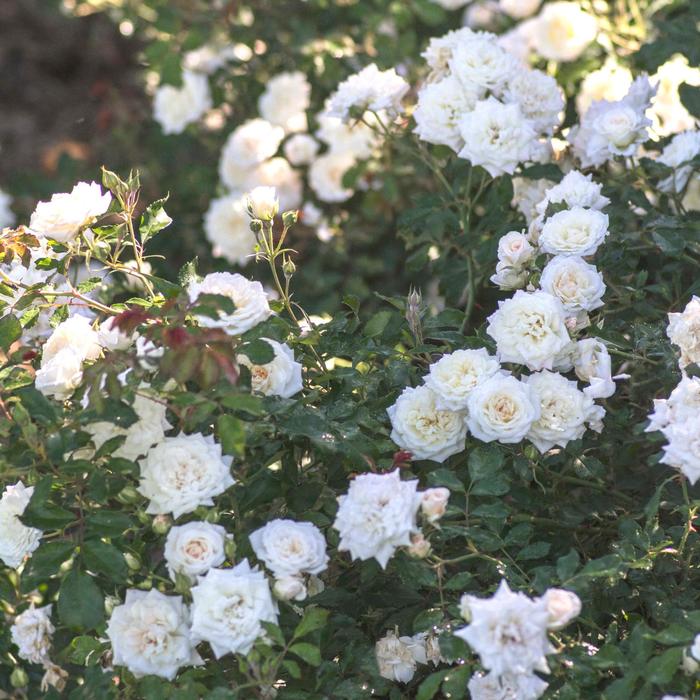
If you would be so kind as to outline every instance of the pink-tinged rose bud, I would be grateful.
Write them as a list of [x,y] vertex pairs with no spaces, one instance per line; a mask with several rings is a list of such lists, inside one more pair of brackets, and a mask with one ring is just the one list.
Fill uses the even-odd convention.
[[427,557],[431,550],[431,546],[429,541],[425,539],[422,533],[411,535],[411,544],[408,548],[408,554],[414,558],[421,559]]
[[564,589],[552,588],[547,590],[541,600],[542,600],[547,610],[549,617],[549,629],[556,630],[561,629],[578,616],[581,611],[581,602],[578,596],[574,593]]
[[304,600],[307,596],[307,589],[304,583],[300,578],[293,576],[284,576],[275,580],[273,590],[276,597],[281,600],[294,600],[299,601]]
[[431,523],[435,523],[444,515],[450,495],[449,489],[442,487],[428,489],[422,493],[421,510],[424,517]]

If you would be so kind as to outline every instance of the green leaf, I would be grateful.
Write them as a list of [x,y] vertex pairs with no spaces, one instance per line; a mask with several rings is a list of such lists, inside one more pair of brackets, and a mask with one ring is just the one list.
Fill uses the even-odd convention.
[[42,529],[59,529],[76,519],[75,515],[67,510],[50,502],[50,495],[53,478],[48,475],[36,485],[30,501],[21,517],[21,521],[26,525]]
[[700,87],[694,86],[684,83],[679,86],[679,94],[682,103],[693,116],[700,119]]
[[298,663],[290,659],[285,659],[282,663],[283,667],[287,670],[292,677],[297,680],[302,678],[302,672],[300,667]]
[[293,639],[299,639],[324,626],[326,622],[330,611],[316,607],[310,607],[305,610],[304,617],[297,626],[294,632]]
[[648,680],[661,686],[668,684],[672,679],[679,667],[684,650],[680,647],[675,647],[665,651],[661,656],[655,657],[648,661],[645,667],[645,678]]
[[387,326],[393,315],[393,312],[388,310],[381,310],[369,319],[364,328],[364,335],[371,338],[380,336]]
[[118,582],[122,582],[127,578],[128,569],[123,555],[121,551],[112,545],[104,542],[98,539],[85,541],[81,549],[81,552],[85,566],[94,573],[104,576],[111,580]]
[[12,344],[21,337],[22,331],[22,327],[20,322],[11,312],[0,318],[0,347],[3,351],[7,352]]
[[229,455],[243,456],[245,451],[246,436],[244,424],[240,419],[230,415],[220,415],[217,421],[217,433],[222,445],[223,451]]
[[72,541],[56,541],[41,544],[28,561],[22,574],[21,581],[23,590],[35,588],[40,583],[44,583],[52,576],[57,575],[62,564],[69,559],[76,547]]
[[252,364],[257,365],[264,365],[270,363],[275,357],[275,353],[271,345],[263,339],[257,339],[245,343],[238,349],[238,353],[246,355]]
[[108,646],[91,636],[77,636],[71,641],[69,655],[70,660],[74,663],[82,666],[95,665],[99,662],[101,655]]
[[464,492],[465,490],[464,484],[462,483],[454,472],[445,468],[440,468],[430,472],[428,476],[428,482],[430,486],[440,486],[447,487],[450,491],[457,492]]
[[451,671],[451,669],[434,672],[424,680],[419,687],[416,696],[416,700],[431,700],[437,693],[444,679]]
[[139,231],[143,245],[157,233],[171,224],[172,220],[165,210],[164,205],[170,195],[166,195],[164,198],[157,200],[147,207],[140,220]]
[[525,547],[519,551],[515,559],[520,560],[538,559],[544,557],[549,552],[551,545],[546,542],[535,542]]
[[131,518],[124,513],[103,510],[99,510],[89,515],[86,518],[88,532],[101,536],[111,537],[120,536],[133,525]]
[[278,626],[270,622],[262,621],[261,624],[265,630],[268,637],[276,643],[281,646],[285,646],[285,640],[281,630]]
[[292,645],[289,649],[290,652],[301,658],[310,665],[315,666],[319,666],[321,663],[321,655],[318,647],[309,643],[301,642]]
[[61,620],[66,626],[75,629],[94,629],[104,621],[104,602],[102,594],[92,577],[84,573],[74,569],[64,579],[59,589],[58,608],[58,613]]
[[472,481],[477,481],[488,478],[492,478],[502,469],[504,462],[504,455],[498,448],[492,445],[486,445],[474,448],[469,454],[468,463],[469,473]]
[[569,553],[557,559],[556,569],[557,567],[557,574],[561,582],[563,582],[571,578],[577,569],[578,569],[580,560],[577,552],[572,548]]

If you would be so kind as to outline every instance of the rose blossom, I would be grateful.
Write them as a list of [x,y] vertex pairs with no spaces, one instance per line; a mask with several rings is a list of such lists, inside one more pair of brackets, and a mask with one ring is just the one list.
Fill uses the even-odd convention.
[[204,231],[207,238],[213,247],[213,254],[218,257],[224,257],[227,261],[243,266],[249,262],[255,251],[256,241],[254,233],[250,230],[250,218],[245,197],[237,193],[234,193],[212,200],[204,217]]
[[547,683],[534,674],[496,674],[492,672],[488,674],[477,673],[472,676],[468,684],[471,700],[536,700],[542,696],[548,687]]
[[55,329],[44,345],[42,351],[42,364],[47,363],[57,355],[59,351],[68,347],[84,360],[94,360],[98,358],[102,351],[98,333],[93,329],[89,319],[76,313],[61,323]]
[[598,31],[596,18],[582,10],[577,2],[568,2],[558,1],[546,4],[540,14],[529,24],[529,31],[532,45],[541,56],[549,60],[560,61],[572,61],[579,57],[590,43],[595,39]]
[[398,446],[411,452],[416,459],[428,459],[443,463],[448,457],[462,451],[465,445],[466,431],[463,413],[437,408],[438,397],[429,386],[420,386],[415,388],[407,387],[392,406],[387,409],[392,426],[391,438]]
[[590,384],[582,391],[593,399],[610,397],[614,394],[616,386],[611,375],[611,359],[606,346],[602,341],[596,338],[587,338],[579,341],[576,345],[576,350],[573,360],[574,369],[579,379]]
[[554,630],[560,630],[580,614],[582,605],[580,599],[574,592],[563,589],[555,588],[550,588],[545,593],[541,599],[547,610],[549,617],[548,628]]
[[178,134],[183,132],[188,125],[196,121],[208,110],[212,108],[212,100],[207,77],[200,73],[184,70],[182,76],[182,86],[164,85],[158,87],[154,96],[154,118],[161,126],[164,134]]
[[225,554],[224,549],[227,538],[231,538],[221,526],[202,521],[192,521],[180,526],[173,526],[169,531],[165,543],[164,556],[171,579],[175,580],[176,574],[182,574],[194,582],[197,576],[204,574],[211,568],[220,566],[225,561]]
[[399,469],[385,474],[365,474],[355,477],[351,482],[347,494],[338,498],[339,506],[333,527],[340,533],[339,551],[349,551],[353,559],[366,560],[374,557],[384,569],[397,547],[411,545],[411,534],[418,532],[416,515],[421,503],[421,496],[417,491],[418,481],[401,481]]
[[154,589],[148,591],[129,589],[126,593],[125,603],[114,608],[108,624],[106,632],[112,646],[114,665],[125,666],[138,678],[149,675],[155,675],[172,681],[181,667],[202,664],[189,633],[189,616],[181,596],[167,596]]
[[57,400],[66,400],[80,384],[83,378],[82,367],[82,357],[76,351],[69,347],[65,347],[59,351],[47,362],[42,361],[42,367],[36,372],[35,383],[36,389],[45,395],[53,397]]
[[343,185],[343,178],[346,172],[355,165],[356,161],[354,154],[345,151],[339,152],[330,151],[316,159],[310,167],[308,175],[310,186],[320,200],[324,202],[344,202],[352,196],[353,190]]
[[681,369],[692,363],[700,363],[700,298],[694,295],[681,313],[668,313],[668,321],[667,334],[672,344],[676,345],[681,351],[679,362]]
[[540,287],[546,292],[558,298],[567,312],[591,311],[603,305],[602,297],[606,289],[602,276],[595,266],[585,262],[582,258],[575,256],[555,256],[547,264],[543,270],[540,280]]
[[240,185],[240,174],[242,169],[250,168],[261,163],[275,154],[284,136],[284,129],[263,119],[252,119],[237,127],[229,136],[222,150],[219,166],[219,173],[223,183],[233,189]]
[[285,157],[293,166],[308,165],[315,159],[319,149],[319,144],[313,137],[307,134],[296,134],[286,141],[283,148]]
[[10,630],[12,642],[18,647],[20,657],[32,663],[39,664],[50,664],[51,639],[55,629],[51,621],[52,605],[36,608],[33,602],[30,607],[16,617]]
[[600,211],[610,203],[610,199],[602,195],[602,185],[592,181],[592,175],[583,175],[580,171],[572,170],[564,176],[559,183],[548,188],[542,199],[536,206],[537,213],[544,218],[549,204],[565,204],[567,208],[572,209],[576,207],[592,209]]
[[264,365],[254,365],[244,353],[238,354],[237,359],[238,363],[249,368],[251,375],[251,389],[267,396],[279,396],[285,398],[289,398],[300,392],[303,388],[302,379],[302,365],[294,360],[293,350],[287,345],[267,338],[261,338],[271,346],[274,352],[274,359]]
[[305,75],[299,71],[293,72],[282,72],[269,79],[261,96],[258,101],[259,112],[262,118],[275,125],[282,127],[287,133],[307,130],[306,110],[309,108],[311,88]]
[[272,220],[279,210],[279,200],[274,187],[259,186],[252,189],[247,195],[247,207],[249,212],[252,217],[266,221]]
[[584,257],[594,254],[608,234],[608,216],[596,210],[576,206],[570,209],[558,212],[545,221],[539,239],[539,244],[543,251],[555,255],[572,255]]
[[150,514],[172,513],[175,518],[185,513],[191,512],[201,505],[214,505],[213,497],[222,493],[234,483],[230,470],[232,457],[222,456],[221,446],[210,436],[205,436],[200,433],[188,435],[181,433],[175,437],[167,437],[148,452],[145,458],[139,461],[141,471],[140,484],[137,490],[150,501],[146,512]]
[[398,637],[395,631],[389,631],[385,636],[375,643],[375,655],[381,676],[390,680],[405,683],[409,682],[413,678],[418,663],[427,664],[425,643],[421,634],[413,637],[405,636]]
[[450,494],[449,489],[441,487],[426,489],[421,495],[421,512],[428,522],[435,524],[445,513]]

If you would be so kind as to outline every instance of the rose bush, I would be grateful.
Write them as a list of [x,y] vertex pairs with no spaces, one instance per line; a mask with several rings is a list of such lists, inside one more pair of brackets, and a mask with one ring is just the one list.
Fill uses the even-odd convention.
[[[280,3],[261,16],[262,7],[200,8],[155,1],[113,7],[115,17],[141,33],[157,78],[153,113],[170,141],[219,151],[219,183],[202,196],[179,184],[169,198],[145,199],[157,185],[103,169],[102,183],[83,181],[39,202],[25,225],[0,233],[0,415],[2,494],[0,501],[0,690],[20,697],[229,698],[470,698],[693,698],[700,687],[700,620],[698,562],[700,352],[696,265],[700,259],[697,57],[675,54],[700,14],[691,2],[660,9],[648,4],[412,2],[388,7],[390,25],[380,29],[381,1],[365,11],[356,3]],[[193,220],[192,198],[213,200],[204,228],[219,260],[181,261],[178,212]],[[240,31],[238,43],[228,42],[216,11]],[[349,283],[335,275],[346,264]]]

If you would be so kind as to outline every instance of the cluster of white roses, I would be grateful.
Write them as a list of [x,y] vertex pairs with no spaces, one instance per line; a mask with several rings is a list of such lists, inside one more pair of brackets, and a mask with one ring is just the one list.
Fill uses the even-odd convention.
[[[528,285],[526,291],[518,288],[513,297],[499,303],[499,309],[488,318],[487,332],[496,342],[496,358],[483,349],[459,349],[432,364],[422,386],[406,389],[388,411],[392,425],[392,440],[418,458],[441,461],[463,450],[468,430],[477,440],[516,443],[527,438],[542,452],[582,437],[587,427],[600,432],[605,411],[592,400],[611,396],[615,390],[609,353],[604,343],[595,337],[576,341],[574,334],[589,324],[588,312],[601,306],[605,287],[598,269],[583,258],[593,255],[608,234],[608,217],[600,211],[609,201],[601,193],[601,187],[577,171],[572,171],[559,184],[545,190],[544,198],[535,207],[537,215],[531,222],[529,233],[509,232],[499,241],[497,270],[492,280],[506,290]],[[500,366],[503,362],[523,366],[534,373],[518,379]],[[543,254],[551,256],[539,275],[539,290],[534,287],[536,260]],[[582,390],[559,373],[574,370],[578,378],[589,385]]]
[[399,468],[384,474],[363,474],[354,478],[350,485],[348,493],[338,498],[339,506],[333,526],[340,534],[338,551],[348,551],[353,559],[366,560],[374,558],[384,569],[398,547],[407,547],[410,554],[419,558],[427,556],[430,547],[417,524],[417,514],[420,509],[425,522],[435,525],[445,512],[450,493],[447,488],[431,488],[418,493],[418,480],[401,481]]
[[469,682],[469,690],[473,700],[486,700],[495,697],[537,700],[549,685],[534,672],[549,673],[546,655],[556,652],[548,640],[548,631],[561,629],[572,621],[581,612],[581,601],[575,593],[563,589],[549,588],[542,597],[533,599],[520,592],[512,592],[504,579],[492,598],[482,599],[465,594],[460,601],[461,614],[470,624],[454,633],[465,640],[479,656],[482,665],[488,674],[476,673]]
[[700,477],[700,378],[687,376],[685,370],[688,365],[700,363],[700,298],[694,296],[681,313],[669,313],[668,337],[680,350],[679,365],[683,374],[682,379],[667,399],[654,399],[654,412],[649,416],[650,422],[645,432],[661,431],[668,442],[663,448],[664,454],[660,461],[680,470],[693,485]]
[[496,35],[484,32],[474,32],[466,27],[431,40],[423,55],[431,70],[427,83],[420,91],[413,115],[417,125],[415,131],[423,141],[450,146],[461,157],[483,167],[494,177],[507,173],[512,174],[520,162],[549,160],[550,151],[546,140],[560,123],[564,107],[563,93],[554,79],[541,71],[528,68],[498,44]]

